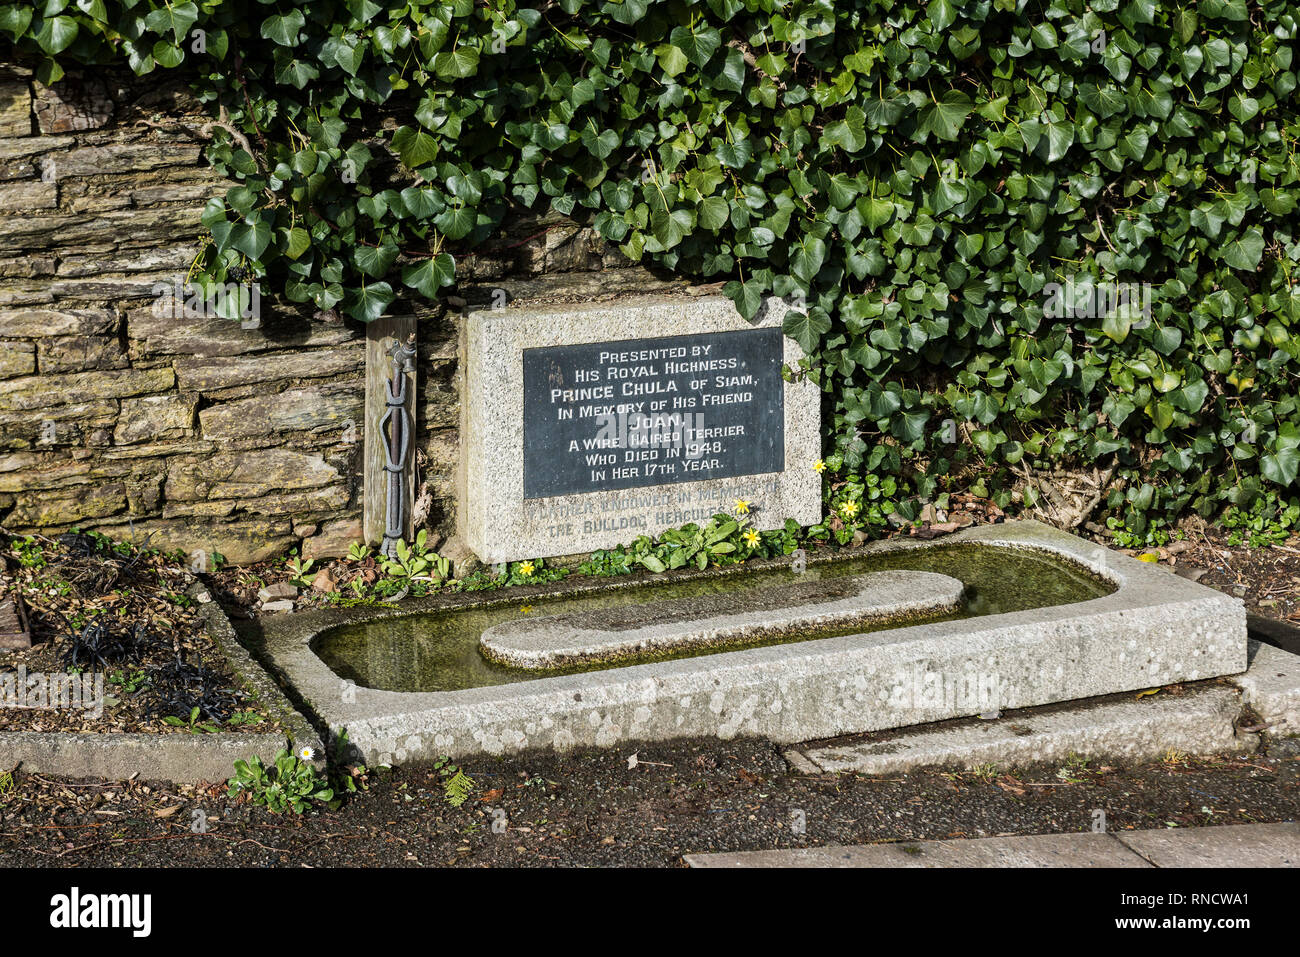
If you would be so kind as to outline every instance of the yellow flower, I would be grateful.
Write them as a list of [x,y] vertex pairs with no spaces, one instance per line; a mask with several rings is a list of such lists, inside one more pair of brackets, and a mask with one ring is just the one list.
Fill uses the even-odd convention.
[[814,471],[820,474],[820,473],[824,472],[826,466],[824,460],[818,459],[813,466]]
[[859,511],[859,505],[855,500],[850,500],[843,503],[840,507],[841,514],[846,517],[851,518],[857,515]]
[[528,614],[532,612],[533,608],[532,604],[526,604],[521,607],[521,613]]
[[735,502],[735,513],[743,515],[749,513],[751,504],[750,502],[742,499],[737,499]]
[[526,577],[531,576],[535,570],[535,565],[530,561],[524,561],[517,567],[520,574]]
[[760,537],[753,529],[749,529],[742,536],[744,540],[749,546],[754,547],[758,545],[760,541]]

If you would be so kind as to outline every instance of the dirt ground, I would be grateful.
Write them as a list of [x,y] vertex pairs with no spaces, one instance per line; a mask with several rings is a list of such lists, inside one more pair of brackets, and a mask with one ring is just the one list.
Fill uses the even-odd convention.
[[[368,772],[363,789],[337,809],[278,815],[228,796],[223,782],[208,786],[70,781],[21,771],[0,775],[0,867],[40,866],[680,866],[683,853],[1090,830],[1100,809],[1110,830],[1295,820],[1300,807],[1300,739],[1290,739],[1261,754],[1190,758],[1176,753],[1163,762],[1133,767],[1087,763],[956,773],[922,771],[891,778],[804,776],[790,770],[776,746],[764,741],[698,741],[565,755],[544,754],[463,762],[474,784],[464,806],[452,807],[443,791],[446,774],[420,767]],[[1253,613],[1300,622],[1300,542],[1255,549],[1229,546],[1212,528],[1197,530],[1156,556],[1174,571],[1243,598]]]
[[0,648],[0,674],[15,680],[20,667],[29,675],[97,677],[102,682],[103,714],[83,708],[0,708],[0,731],[189,733],[191,722],[205,728],[276,730],[277,723],[262,706],[243,693],[186,592],[194,577],[171,555],[71,532],[57,537],[8,535],[0,528],[0,603],[17,598],[25,606],[32,644],[30,648]]
[[679,866],[685,853],[1091,830],[1099,808],[1110,830],[1294,820],[1300,808],[1300,748],[1284,742],[1267,754],[1194,759],[1172,754],[1167,762],[1128,768],[1077,762],[1013,771],[985,768],[982,773],[919,772],[891,778],[804,776],[790,771],[776,747],[764,741],[717,742],[710,740],[644,748],[465,762],[475,787],[463,807],[450,807],[436,773],[419,767],[372,773],[367,787],[337,810],[281,815],[226,797],[224,788],[66,781],[19,772],[0,798],[0,867],[41,866]]

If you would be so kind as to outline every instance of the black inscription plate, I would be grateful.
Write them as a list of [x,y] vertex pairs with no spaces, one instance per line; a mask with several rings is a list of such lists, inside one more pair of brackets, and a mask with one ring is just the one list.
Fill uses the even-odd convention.
[[761,329],[527,349],[523,353],[524,409],[524,495],[529,499],[776,472],[784,468],[784,385],[781,374],[783,343],[780,329]]

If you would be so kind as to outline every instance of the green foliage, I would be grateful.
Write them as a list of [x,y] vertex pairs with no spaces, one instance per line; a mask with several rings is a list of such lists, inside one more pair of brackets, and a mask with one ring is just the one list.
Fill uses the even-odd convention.
[[249,709],[235,712],[225,721],[226,726],[234,728],[253,726],[263,723],[265,721],[265,717],[253,710]]
[[385,577],[375,586],[381,594],[392,594],[398,591],[439,584],[446,580],[450,572],[450,561],[438,555],[427,547],[427,531],[422,529],[413,542],[408,545],[405,541],[398,541],[395,546],[396,556],[381,559],[380,566]]
[[26,536],[19,538],[14,538],[9,545],[17,557],[20,566],[27,568],[37,568],[44,567],[47,563],[42,546],[34,536]]
[[300,815],[314,803],[334,804],[334,791],[311,763],[301,761],[297,757],[281,749],[271,767],[265,766],[257,755],[247,761],[237,760],[234,765],[235,773],[228,781],[228,796],[232,798],[241,793],[247,793],[253,803],[264,805],[275,814],[290,810]]
[[304,560],[296,554],[291,554],[287,561],[290,572],[290,584],[300,588],[311,586],[311,580],[308,576],[314,565],[314,560],[310,559]]
[[396,555],[392,557],[378,555],[365,542],[354,542],[349,547],[346,562],[363,566],[362,571],[371,568],[378,572],[378,578],[371,583],[360,573],[348,581],[344,590],[337,589],[327,593],[326,600],[343,608],[365,605],[391,606],[387,599],[407,596],[422,597],[443,586],[451,573],[451,561],[440,556],[427,546],[427,531],[421,530],[412,542],[399,541],[395,547]]
[[361,790],[366,790],[369,770],[364,764],[350,762],[352,748],[345,728],[339,732],[333,739],[330,750],[329,773],[329,784],[333,792],[338,795],[354,794]]
[[1122,548],[1138,549],[1152,547],[1160,547],[1169,543],[1171,536],[1165,520],[1159,518],[1144,522],[1137,528],[1116,516],[1112,516],[1107,519],[1107,527],[1110,531],[1115,544]]
[[1245,544],[1252,548],[1283,544],[1300,526],[1300,502],[1294,501],[1283,503],[1274,495],[1267,495],[1256,500],[1249,509],[1231,506],[1223,519],[1223,525],[1230,530],[1227,543],[1235,546]]
[[533,559],[509,563],[502,563],[495,565],[489,570],[478,569],[464,578],[451,583],[455,589],[461,591],[475,591],[492,590],[509,586],[544,583],[558,580],[567,576],[567,570],[547,567],[543,559]]
[[453,763],[447,758],[443,757],[437,760],[433,766],[443,786],[445,800],[452,808],[459,808],[467,801],[475,786],[473,779],[464,773],[462,769]]
[[[973,481],[1007,504],[1012,470],[1047,460],[1113,464],[1126,484],[1106,504],[1140,535],[1148,516],[1249,506],[1265,488],[1293,487],[1300,471],[1300,409],[1293,384],[1300,356],[1295,211],[1300,194],[1296,78],[1297,15],[1291,0],[1124,0],[899,4],[893,0],[634,0],[423,4],[400,0],[97,0],[0,4],[0,32],[36,61],[41,82],[57,80],[65,63],[125,62],[138,73],[184,65],[204,100],[241,135],[220,131],[207,157],[235,185],[202,215],[213,237],[202,264],[214,282],[247,271],[297,300],[369,321],[383,314],[403,287],[430,297],[454,280],[455,255],[488,239],[512,207],[549,208],[584,219],[632,258],[705,279],[719,279],[747,317],[772,293],[797,302],[784,327],[811,355],[802,369],[825,391],[827,449],[850,473],[905,477],[926,497]],[[1052,306],[1051,283],[1151,283],[1151,316],[1115,304],[1062,316]]]
[[171,726],[184,728],[193,734],[206,733],[218,733],[221,729],[217,724],[211,721],[200,720],[200,707],[194,706],[187,719],[172,715],[165,716],[160,720]]
[[[107,681],[111,684],[118,686],[124,694],[133,694],[150,683],[149,675],[140,669],[131,669],[129,670],[117,670],[108,675]],[[177,719],[173,719],[177,724],[182,723]]]
[[749,528],[748,503],[737,502],[738,514],[716,513],[702,525],[691,523],[665,531],[656,539],[640,536],[628,545],[596,552],[576,569],[579,574],[608,576],[630,573],[642,567],[654,573],[688,567],[703,569],[710,565],[723,566],[739,563],[754,558],[767,558],[792,553],[805,533],[795,520],[787,520],[780,529],[762,532]]
[[[827,518],[823,522],[809,528],[805,534],[809,540],[826,541],[833,538],[839,545],[846,545],[859,530],[871,537],[878,537],[878,533],[889,526],[888,515],[897,513],[907,519],[914,518],[915,503],[898,501],[899,485],[894,477],[869,473],[862,477],[848,474],[841,480],[826,483],[823,496]],[[831,466],[838,466],[837,457],[832,457]]]

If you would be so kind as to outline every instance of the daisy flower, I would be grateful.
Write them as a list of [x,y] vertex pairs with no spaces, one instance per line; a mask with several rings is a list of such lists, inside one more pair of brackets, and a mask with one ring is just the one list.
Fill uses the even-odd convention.
[[304,762],[311,762],[314,758],[314,750],[311,746],[304,745],[297,750],[297,757]]

